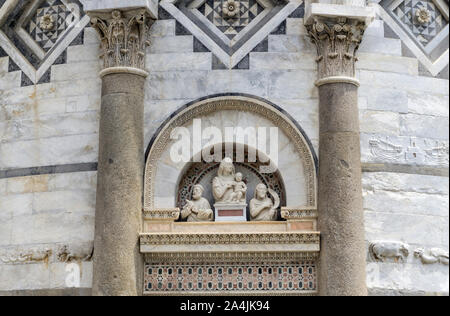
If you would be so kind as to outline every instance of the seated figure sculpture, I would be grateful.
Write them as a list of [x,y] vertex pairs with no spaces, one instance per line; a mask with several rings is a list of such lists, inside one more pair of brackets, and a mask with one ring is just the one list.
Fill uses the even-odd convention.
[[[256,186],[254,199],[251,200],[250,205],[250,215],[251,221],[273,221],[277,220],[277,210],[280,205],[280,200],[278,195],[275,191],[268,189],[266,185],[261,183]],[[269,193],[274,197],[275,203],[272,200],[268,194]]]
[[188,200],[181,212],[181,219],[187,219],[188,222],[200,222],[213,221],[213,212],[209,203],[207,199],[202,196],[204,191],[204,189],[202,185],[199,184],[194,186],[192,198],[194,200]]

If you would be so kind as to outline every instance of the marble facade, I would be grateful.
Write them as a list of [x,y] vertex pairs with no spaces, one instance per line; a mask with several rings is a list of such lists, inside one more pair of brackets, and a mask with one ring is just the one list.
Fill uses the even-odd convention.
[[[0,0],[0,294],[68,290],[66,269],[74,264],[80,269],[79,293],[102,295],[230,294],[324,295],[322,257],[328,253],[324,226],[323,185],[319,178],[320,172],[331,172],[320,165],[326,143],[323,126],[335,132],[351,113],[361,153],[353,167],[343,158],[328,178],[335,183],[335,174],[362,172],[361,200],[361,245],[356,254],[367,277],[360,277],[371,295],[448,294],[448,158],[448,3],[444,0],[321,1],[297,0],[174,1],[140,0],[125,1],[103,0]],[[277,172],[268,175],[259,172],[260,162],[234,162],[236,170],[248,190],[241,198],[242,221],[218,221],[212,185],[220,164],[206,162],[175,163],[170,160],[171,131],[180,126],[192,131],[194,118],[201,118],[205,129],[214,126],[223,132],[227,126],[275,126],[279,128],[279,158]],[[106,219],[99,213],[98,198],[102,191],[122,199],[107,199],[117,228],[127,230],[121,252],[131,254],[123,261],[108,248],[116,239],[100,244],[94,226]],[[360,87],[352,94],[353,110],[341,109],[323,125],[323,86],[343,83]],[[109,274],[100,275],[96,264],[115,256],[102,267],[120,273],[135,285],[120,293],[121,283],[103,288]],[[251,213],[258,208],[253,202],[268,201],[261,218]],[[340,246],[346,262],[356,263],[355,256]],[[267,188],[266,199],[254,193],[259,183]],[[104,117],[107,106],[121,111]],[[122,215],[121,210],[133,210],[134,219]],[[128,101],[111,96],[117,93],[127,95]],[[199,210],[206,214],[199,220],[193,217]],[[348,192],[341,182],[337,194]],[[131,103],[138,114],[129,117]],[[192,196],[196,186],[203,194]],[[108,169],[112,165],[121,179]],[[117,141],[110,142],[108,137],[114,134]],[[136,134],[127,127],[136,126]],[[105,133],[105,122],[111,126]],[[131,173],[143,176],[125,177]]]

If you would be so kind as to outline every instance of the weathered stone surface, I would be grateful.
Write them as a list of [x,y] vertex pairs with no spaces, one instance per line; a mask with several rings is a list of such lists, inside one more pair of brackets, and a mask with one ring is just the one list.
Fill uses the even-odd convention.
[[[389,240],[402,241],[414,244],[432,247],[437,247],[448,248],[448,236],[447,229],[449,221],[447,217],[423,215],[411,214],[400,214],[386,213],[379,211],[375,212],[369,211],[365,211],[366,238],[368,241],[379,240]],[[403,228],[408,226],[408,230]]]
[[409,75],[384,72],[369,71],[365,70],[359,70],[359,78],[362,86],[367,85],[367,86],[387,88],[415,92],[434,93],[448,96],[448,80],[426,77],[411,76]]
[[374,133],[386,135],[399,135],[400,131],[400,118],[399,114],[394,112],[380,111],[371,111],[367,110],[365,111],[361,111],[361,116],[360,120],[361,128],[361,132],[366,133]]
[[441,94],[435,94],[415,92],[408,92],[408,112],[416,114],[429,115],[445,117],[449,118],[449,97]]
[[405,295],[403,293],[412,293],[424,295],[428,293],[444,294],[449,292],[449,286],[448,267],[440,265],[430,266],[411,264],[381,263],[374,264],[370,262],[367,269],[368,274],[367,281],[369,288],[384,289],[387,291],[394,291],[396,295]]
[[300,18],[287,18],[286,21],[286,35],[307,35],[307,31],[305,26],[304,23],[304,19]]
[[313,54],[297,53],[287,53],[273,52],[267,53],[250,53],[250,69],[255,70],[271,70],[275,69],[284,70],[293,70],[298,69],[316,71],[315,58]]
[[381,71],[409,74],[410,75],[418,75],[418,60],[414,58],[402,57],[397,57],[385,55],[376,54],[372,53],[367,53],[360,52],[358,55],[358,61],[357,65],[359,69]]
[[389,111],[401,113],[408,113],[408,92],[396,89],[382,88],[374,88],[368,85],[360,87],[359,91],[359,95],[366,97],[367,101],[367,109],[370,110]]
[[269,35],[269,52],[282,52],[289,53],[304,52],[302,53],[309,52],[314,53],[315,51],[314,45],[312,44],[310,40],[307,36],[289,35]]
[[155,21],[150,30],[150,36],[154,37],[158,37],[175,36],[175,27],[176,21],[174,20],[159,20]]
[[400,193],[402,192],[419,193],[445,196],[449,194],[449,183],[447,177],[442,177],[422,175],[394,173],[377,172],[363,173],[362,181],[364,190],[369,191],[384,191]]
[[425,115],[407,114],[400,117],[401,127],[401,135],[406,136],[414,136],[418,137],[445,140],[449,140],[449,123],[448,118],[444,117],[440,117]]
[[376,192],[366,192],[364,196],[364,209],[370,211],[381,211],[385,213],[404,214],[413,214],[435,216],[448,216],[448,209],[449,207],[448,196],[431,196],[428,194],[424,194],[413,192],[394,192],[378,191]]
[[400,56],[402,55],[401,45],[401,41],[398,39],[385,38],[381,38],[378,36],[373,36],[369,35],[364,37],[360,47],[359,52],[364,53],[372,53],[389,55]]
[[212,60],[212,53],[171,53],[169,54],[148,54],[146,64],[147,70],[151,72],[172,71],[186,71],[207,70],[211,70]]
[[[64,294],[67,290],[62,289],[67,288],[66,281],[68,273],[66,270],[67,263],[53,263],[51,264],[39,263],[37,264],[13,265],[0,265],[0,295],[7,291],[14,291],[37,290],[45,289],[49,291],[49,293],[56,293],[57,290]],[[88,288],[92,286],[92,262],[84,262],[82,263],[78,263],[81,278],[80,283],[80,288]]]
[[[210,95],[213,94],[228,92],[239,93],[248,93],[265,97],[267,96],[269,73],[245,70],[234,71],[220,70],[210,72],[202,71],[181,71],[154,73],[150,73],[146,86],[147,92],[147,97],[155,100],[186,99],[193,99],[200,98],[205,95],[206,90]],[[177,86],[177,90],[172,88]]]
[[189,52],[193,52],[193,36],[187,35],[183,36],[177,36],[155,37],[151,37],[150,41],[150,45],[148,51],[151,53],[176,53]]
[[366,284],[365,257],[361,252],[365,252],[364,233],[364,218],[362,208],[361,168],[357,97],[357,87],[350,84],[341,83],[324,85],[319,88],[320,104],[320,124],[319,187],[318,208],[320,213],[318,227],[322,235],[322,248],[320,262],[319,286],[322,295],[363,295],[367,294]]
[[365,36],[370,36],[383,38],[384,36],[384,21],[380,20],[375,20],[366,28],[365,32]]
[[76,46],[72,46],[68,47],[67,52],[67,63],[90,62],[97,62],[100,66],[100,62],[98,57],[100,52],[98,42],[93,44],[89,44]]
[[144,155],[143,151],[144,89],[145,78],[135,75],[114,74],[103,77],[101,121],[100,122],[100,143],[97,188],[96,225],[94,260],[93,289],[93,295],[136,295],[141,292],[142,282],[141,277],[143,262],[138,250],[138,235],[141,225]]
[[312,71],[296,70],[291,71],[273,71],[268,73],[269,77],[269,94],[270,98],[283,99],[299,99],[307,97],[317,97],[317,90],[314,84],[314,80],[298,80],[298,78],[315,78],[317,73]]

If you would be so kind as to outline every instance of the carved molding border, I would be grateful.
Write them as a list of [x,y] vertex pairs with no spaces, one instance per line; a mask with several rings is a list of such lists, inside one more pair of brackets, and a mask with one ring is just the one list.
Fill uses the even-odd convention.
[[314,159],[307,142],[300,131],[295,126],[285,115],[268,104],[262,101],[242,96],[226,96],[224,97],[218,97],[200,101],[194,105],[190,106],[174,117],[170,121],[161,131],[156,138],[151,148],[146,162],[145,175],[144,202],[144,210],[150,210],[154,208],[155,175],[156,175],[157,164],[163,153],[168,147],[170,143],[170,136],[173,129],[184,125],[196,118],[216,112],[226,110],[230,110],[244,112],[250,112],[264,117],[270,120],[286,134],[294,145],[301,158],[306,178],[307,188],[308,206],[316,207],[316,191],[317,186],[316,171]]
[[140,238],[141,247],[143,245],[214,245],[243,244],[258,244],[262,245],[267,244],[320,244],[320,233],[289,233],[218,233],[214,234],[204,233],[174,233],[142,234]]
[[281,217],[284,219],[288,220],[305,219],[317,219],[318,217],[318,212],[316,208],[298,208],[282,207],[281,210]]
[[175,221],[179,219],[180,213],[180,209],[178,208],[171,208],[167,209],[158,209],[144,210],[143,212],[144,218],[145,220],[162,221],[160,220],[169,221]]
[[187,263],[192,264],[194,263],[199,264],[215,262],[213,263],[240,263],[244,262],[249,263],[258,263],[262,262],[269,263],[275,263],[279,262],[286,263],[296,263],[300,261],[316,261],[319,256],[319,252],[211,252],[207,253],[203,252],[183,253],[165,253],[145,253],[145,263],[153,263],[157,264],[171,262],[169,263],[180,264]]

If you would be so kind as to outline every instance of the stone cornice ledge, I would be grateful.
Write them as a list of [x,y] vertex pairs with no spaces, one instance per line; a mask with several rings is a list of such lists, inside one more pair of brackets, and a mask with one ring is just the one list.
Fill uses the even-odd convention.
[[217,253],[232,252],[236,253],[245,252],[268,252],[275,253],[298,252],[320,252],[320,232],[278,232],[276,233],[152,233],[140,235],[140,243],[141,253]]
[[83,5],[84,11],[89,12],[95,11],[98,12],[105,12],[115,10],[127,10],[141,8],[145,8],[153,19],[158,19],[158,0],[95,0],[80,0]]

